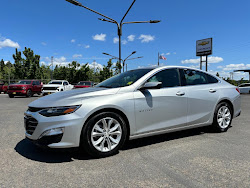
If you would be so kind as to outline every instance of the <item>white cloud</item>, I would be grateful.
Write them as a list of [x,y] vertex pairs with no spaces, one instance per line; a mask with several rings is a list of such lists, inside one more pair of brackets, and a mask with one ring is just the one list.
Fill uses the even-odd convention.
[[176,52],[173,52],[174,55],[176,55]]
[[131,42],[135,40],[135,35],[130,35],[127,37],[128,41],[130,41]]
[[40,43],[44,46],[46,46],[48,44],[44,42]]
[[[219,63],[223,61],[223,59],[224,58],[215,56],[212,56],[208,57],[208,63]],[[193,64],[200,63],[200,59],[198,58],[196,59],[192,59],[182,60],[181,63],[184,64]],[[205,60],[204,58],[203,60]]]
[[95,61],[93,61],[93,62],[88,64],[88,67],[91,69],[93,69],[97,71],[99,70],[103,70],[103,65],[100,64]]
[[126,40],[122,40],[121,42],[123,45],[127,44],[127,41]]
[[137,39],[140,39],[142,43],[147,43],[151,41],[154,41],[155,37],[156,36],[148,35],[141,34],[139,38]]
[[94,36],[93,37],[94,40],[103,41],[107,40],[106,39],[106,34],[100,33],[102,34],[97,34]]
[[171,53],[169,52],[164,55],[171,55]]
[[71,43],[75,43],[76,41],[77,40],[73,39],[72,38]]
[[230,71],[240,69],[250,69],[250,64],[246,64],[243,63],[239,64],[229,64],[225,66],[218,66],[217,68],[221,69],[225,71]]
[[85,45],[86,50],[88,48],[90,48],[90,45]]
[[113,39],[113,43],[118,43],[119,42],[119,38],[118,37],[114,37]]
[[2,38],[1,40],[3,41],[0,41],[0,49],[6,47],[16,48],[20,48],[20,45],[16,42],[13,41],[9,39],[6,39]]
[[82,55],[80,54],[75,54],[71,57],[76,58],[82,57]]

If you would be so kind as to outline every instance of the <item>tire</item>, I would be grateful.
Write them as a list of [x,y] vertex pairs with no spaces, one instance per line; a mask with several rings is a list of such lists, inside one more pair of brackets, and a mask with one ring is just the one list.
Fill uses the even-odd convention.
[[[83,130],[82,130],[80,147],[86,151],[89,154],[94,157],[107,157],[115,154],[119,152],[118,151],[123,145],[126,140],[127,136],[127,129],[126,124],[122,117],[119,115],[115,113],[111,112],[104,112],[99,114],[98,114],[91,118],[84,126]],[[104,122],[106,122],[106,129],[105,126],[104,128],[105,124]]]
[[228,103],[224,102],[220,102],[216,107],[214,115],[213,124],[212,124],[215,131],[220,132],[226,132],[230,126],[232,122],[233,117],[232,110],[231,106]]
[[14,98],[14,95],[12,94],[8,94],[9,96],[9,98]]
[[29,89],[26,94],[26,98],[27,96],[28,98],[33,96],[32,91]]

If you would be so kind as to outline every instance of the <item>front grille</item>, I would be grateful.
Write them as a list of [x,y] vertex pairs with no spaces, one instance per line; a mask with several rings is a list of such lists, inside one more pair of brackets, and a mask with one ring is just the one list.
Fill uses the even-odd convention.
[[30,116],[25,116],[24,119],[24,123],[26,131],[28,134],[32,135],[36,128],[38,124],[38,121],[34,118]]
[[37,112],[45,108],[38,108],[32,107],[28,107],[28,110],[27,111],[33,112]]
[[43,90],[57,90],[58,87],[43,87]]
[[9,87],[9,90],[24,90],[20,87]]

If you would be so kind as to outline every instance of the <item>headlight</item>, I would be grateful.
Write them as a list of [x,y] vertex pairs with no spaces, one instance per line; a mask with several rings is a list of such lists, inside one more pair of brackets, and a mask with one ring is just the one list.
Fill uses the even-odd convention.
[[64,115],[73,113],[78,109],[80,108],[80,105],[76,105],[78,106],[61,107],[54,107],[45,109],[40,111],[39,114],[40,114],[47,117],[56,116]]

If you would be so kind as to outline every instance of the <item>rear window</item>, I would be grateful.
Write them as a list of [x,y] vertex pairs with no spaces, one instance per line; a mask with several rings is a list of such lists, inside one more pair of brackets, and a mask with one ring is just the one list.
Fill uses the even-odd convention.
[[247,84],[242,84],[238,86],[240,87],[250,87],[250,83],[245,83]]
[[86,86],[84,85],[89,86],[91,85],[91,82],[80,82],[76,85],[81,85]]
[[214,77],[207,74],[206,73],[207,79],[209,84],[214,83],[218,83],[218,80]]

